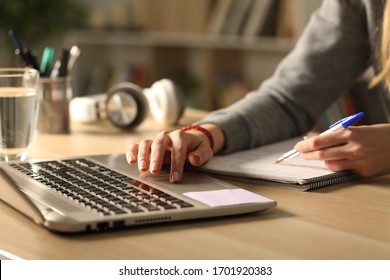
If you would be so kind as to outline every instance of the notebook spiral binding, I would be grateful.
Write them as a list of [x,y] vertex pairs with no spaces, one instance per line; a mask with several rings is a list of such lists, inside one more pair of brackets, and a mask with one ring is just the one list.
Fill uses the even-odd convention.
[[305,179],[305,185],[308,185],[308,189],[314,189],[331,185],[344,182],[351,181],[359,178],[358,174],[352,171],[348,170],[344,171],[341,171],[326,175],[320,176],[318,177]]

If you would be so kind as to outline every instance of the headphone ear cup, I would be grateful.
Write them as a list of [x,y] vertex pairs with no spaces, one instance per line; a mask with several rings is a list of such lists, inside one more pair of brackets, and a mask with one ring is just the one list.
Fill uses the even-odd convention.
[[184,97],[182,92],[171,80],[167,79],[163,79],[156,82],[152,85],[150,89],[146,89],[144,92],[148,99],[150,108],[150,112],[153,117],[156,121],[165,125],[172,125],[176,124],[184,112]]
[[107,93],[108,94],[106,104],[106,114],[107,118],[111,123],[120,128],[125,129],[133,129],[145,120],[148,110],[148,103],[146,98],[141,88],[135,84],[131,83],[123,82],[125,83],[120,83],[109,89]]

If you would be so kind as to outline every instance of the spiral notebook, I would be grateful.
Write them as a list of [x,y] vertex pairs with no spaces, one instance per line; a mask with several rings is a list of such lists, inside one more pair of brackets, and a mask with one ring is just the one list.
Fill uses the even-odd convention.
[[203,171],[221,176],[225,178],[229,177],[234,180],[244,181],[253,183],[257,180],[270,181],[280,183],[283,187],[301,190],[308,190],[349,181],[359,178],[357,174],[349,170],[337,172],[329,171],[325,166],[323,161],[305,160],[298,156],[280,163],[276,164],[275,160],[281,156],[285,152],[293,148],[296,143],[303,138],[294,138],[248,150],[237,152],[232,154],[215,156],[210,162],[200,168]]

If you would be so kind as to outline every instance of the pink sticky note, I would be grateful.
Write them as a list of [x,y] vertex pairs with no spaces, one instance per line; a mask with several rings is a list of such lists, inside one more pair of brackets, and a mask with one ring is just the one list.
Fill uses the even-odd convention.
[[202,203],[203,203],[212,207],[218,207],[232,205],[248,204],[252,203],[271,202],[272,200],[259,195],[248,191],[243,189],[225,189],[223,190],[210,191],[192,192],[188,192],[183,194]]

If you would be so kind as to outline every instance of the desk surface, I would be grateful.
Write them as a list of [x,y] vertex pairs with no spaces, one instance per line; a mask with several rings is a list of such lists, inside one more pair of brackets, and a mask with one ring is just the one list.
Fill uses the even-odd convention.
[[[262,212],[231,217],[217,218],[136,227],[102,233],[65,235],[53,233],[35,224],[3,203],[0,203],[0,249],[22,258],[31,259],[390,259],[390,175],[378,178],[362,180],[328,187],[308,192],[303,192],[275,187],[267,183],[256,185],[232,182],[246,189],[276,200],[279,206]],[[95,154],[124,152],[129,142],[154,136],[160,128],[151,121],[146,121],[134,132],[123,132],[106,123],[91,125],[80,125],[72,124],[72,132],[67,135],[38,134],[31,148],[30,157],[70,156],[84,154]],[[204,113],[191,110],[187,110],[181,125],[190,123],[204,115]]]

